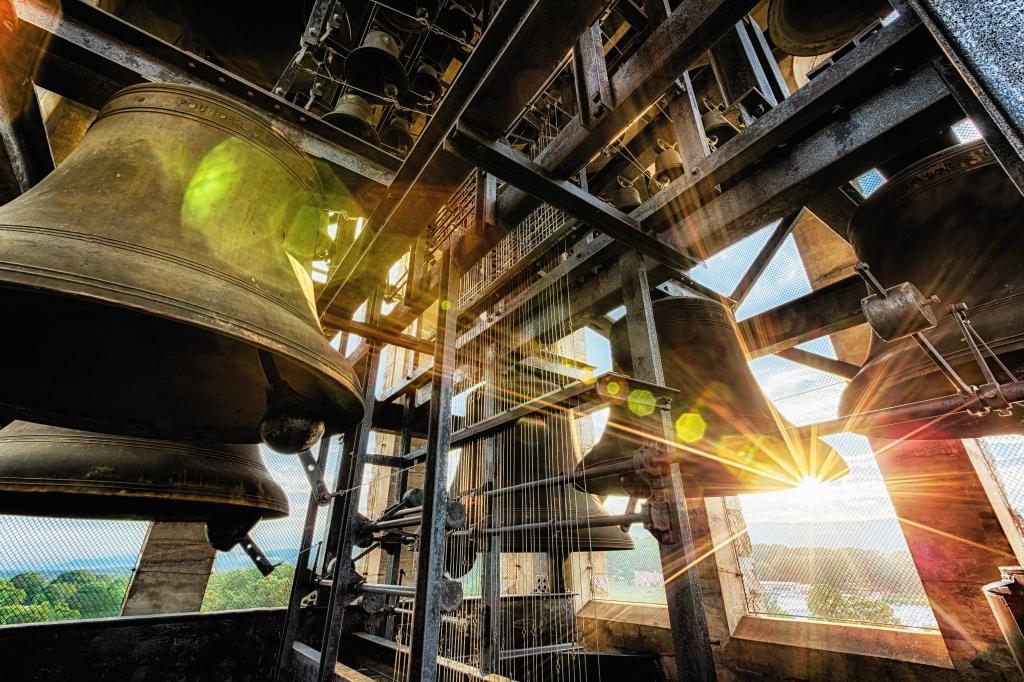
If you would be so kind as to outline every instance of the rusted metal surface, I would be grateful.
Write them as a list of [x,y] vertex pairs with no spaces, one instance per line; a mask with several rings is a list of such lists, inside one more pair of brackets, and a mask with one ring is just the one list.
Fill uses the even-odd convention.
[[[163,438],[245,443],[261,441],[260,424],[282,413],[325,421],[333,433],[347,428],[362,412],[358,383],[350,365],[327,343],[315,317],[309,272],[321,233],[321,187],[311,161],[246,107],[212,93],[180,86],[143,84],[121,92],[105,106],[81,143],[46,180],[0,210],[0,296],[9,315],[34,334],[4,334],[0,346],[5,380],[0,391],[0,412],[29,420],[97,431]],[[62,329],[76,329],[72,348]]]

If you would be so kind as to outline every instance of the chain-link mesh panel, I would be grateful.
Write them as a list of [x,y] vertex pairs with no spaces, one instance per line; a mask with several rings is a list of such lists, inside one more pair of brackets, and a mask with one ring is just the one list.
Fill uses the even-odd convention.
[[0,516],[0,625],[115,616],[119,614],[149,523],[134,521],[104,521],[16,516]]
[[[295,566],[301,559],[299,555],[301,540],[310,494],[310,485],[298,459],[292,456],[278,454],[266,448],[261,448],[264,459],[273,477],[285,490],[289,503],[289,513],[287,517],[262,521],[251,532],[252,537],[276,567],[270,575],[262,576],[242,549],[237,546],[229,552],[217,554],[202,605],[202,611],[287,606]],[[336,489],[336,480],[341,449],[341,439],[333,437],[323,469],[325,481],[331,490]],[[325,506],[318,509],[312,545],[306,560],[311,568],[317,559],[326,532],[327,510]]]
[[984,438],[979,440],[985,463],[997,483],[1006,505],[1018,530],[1024,534],[1024,436],[1000,436]]

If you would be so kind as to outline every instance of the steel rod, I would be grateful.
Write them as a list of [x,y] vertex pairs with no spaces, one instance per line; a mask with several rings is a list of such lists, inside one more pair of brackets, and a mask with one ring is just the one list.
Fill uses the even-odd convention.
[[499,527],[490,527],[482,531],[484,535],[497,534],[501,535],[536,530],[550,530],[575,529],[580,530],[590,528],[594,528],[618,526],[625,526],[643,522],[642,514],[624,514],[622,515],[612,515],[571,519],[550,520],[548,521]]

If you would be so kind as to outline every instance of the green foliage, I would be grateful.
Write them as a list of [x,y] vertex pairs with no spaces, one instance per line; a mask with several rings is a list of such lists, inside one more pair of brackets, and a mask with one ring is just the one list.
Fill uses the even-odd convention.
[[80,569],[62,572],[50,581],[37,572],[20,573],[8,580],[0,580],[0,624],[28,623],[70,619],[111,617],[119,615],[128,584],[127,577],[102,574]]
[[39,604],[0,606],[0,624],[18,624],[53,621],[77,619],[82,616],[79,612],[62,603],[52,604],[48,602],[43,602]]
[[19,605],[23,603],[26,597],[25,590],[20,589],[15,586],[12,581],[0,579],[0,606]]
[[26,595],[21,603],[30,604],[35,602],[37,597],[43,590],[48,582],[44,576],[37,572],[22,572],[12,577],[11,582],[16,588],[25,591]]
[[891,606],[884,601],[871,599],[857,595],[845,595],[832,585],[817,584],[812,586],[808,594],[807,604],[813,616],[827,620],[851,622],[865,622],[875,624],[898,624]]
[[204,612],[224,610],[287,606],[294,570],[289,564],[281,564],[270,575],[264,577],[255,569],[237,569],[214,574],[209,581],[202,606]]
[[913,562],[907,551],[888,553],[857,548],[796,547],[773,544],[753,544],[751,556],[756,567],[754,572],[761,581],[791,582],[808,585],[824,584],[849,591],[907,595],[923,595],[919,579],[914,571],[893,570],[893,566],[913,566]]

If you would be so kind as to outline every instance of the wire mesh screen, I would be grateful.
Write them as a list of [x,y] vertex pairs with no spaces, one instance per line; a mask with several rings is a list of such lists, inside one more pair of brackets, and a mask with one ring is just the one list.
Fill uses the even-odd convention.
[[[262,521],[251,532],[252,537],[276,567],[270,575],[262,576],[242,549],[237,546],[229,552],[218,553],[202,604],[203,611],[286,606],[296,565],[300,561],[299,552],[303,527],[310,495],[310,485],[297,458],[278,454],[266,448],[260,448],[272,477],[285,489],[289,503],[289,513],[287,517]],[[341,451],[341,439],[332,438],[323,470],[326,483],[331,490],[336,489],[336,479]],[[326,532],[327,507],[320,507],[318,511],[312,546],[307,561],[315,563]]]
[[148,528],[148,522],[124,521],[104,521],[16,516],[0,516],[0,625],[118,616]]
[[984,438],[978,441],[986,465],[997,483],[1006,505],[1018,530],[1024,534],[1024,436],[1000,436]]

